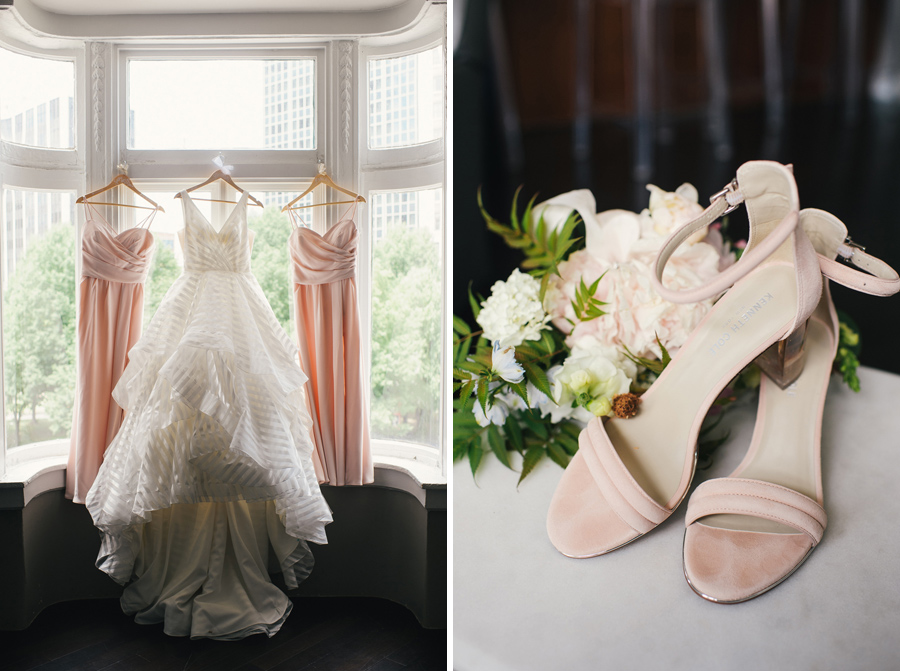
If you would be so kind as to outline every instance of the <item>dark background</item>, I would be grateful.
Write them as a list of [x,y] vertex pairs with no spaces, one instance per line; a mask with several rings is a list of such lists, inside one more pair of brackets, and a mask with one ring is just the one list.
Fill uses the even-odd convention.
[[[843,219],[855,240],[894,267],[900,267],[900,0],[668,0],[455,0],[455,20],[463,29],[454,51],[454,312],[472,322],[466,295],[467,284],[486,297],[494,280],[505,279],[522,258],[486,230],[475,200],[480,185],[487,210],[506,222],[512,195],[520,184],[526,197],[539,193],[539,201],[576,188],[591,188],[599,210],[622,208],[640,212],[648,203],[647,182],[672,191],[684,181],[697,186],[701,204],[730,181],[740,163],[765,158],[793,164],[802,207],[819,207]],[[900,298],[873,298],[833,285],[835,303],[859,324],[863,337],[862,364],[900,373],[900,358],[895,347]],[[741,207],[731,225],[747,226]]]

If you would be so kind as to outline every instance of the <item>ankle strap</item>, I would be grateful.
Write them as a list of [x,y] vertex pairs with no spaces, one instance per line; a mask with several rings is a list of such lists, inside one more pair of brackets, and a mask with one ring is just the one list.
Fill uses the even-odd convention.
[[733,210],[744,201],[744,196],[735,179],[730,184],[711,198],[711,204],[696,218],[671,234],[660,250],[655,263],[655,273],[651,278],[654,288],[661,297],[668,301],[678,303],[691,303],[715,297],[722,293],[755,268],[773,253],[794,233],[799,221],[799,212],[793,209],[781,221],[761,242],[745,252],[739,262],[729,267],[703,286],[685,290],[669,289],[662,285],[663,272],[668,261],[677,248],[695,232],[713,223],[724,214]]
[[[843,263],[819,254],[819,263],[822,273],[825,277],[851,289],[874,296],[889,296],[897,293],[900,288],[900,276],[893,268],[883,261],[866,253],[863,248],[853,242],[848,238],[846,242],[840,245],[837,254],[847,262]],[[851,268],[847,263],[851,263],[858,268],[865,272]]]

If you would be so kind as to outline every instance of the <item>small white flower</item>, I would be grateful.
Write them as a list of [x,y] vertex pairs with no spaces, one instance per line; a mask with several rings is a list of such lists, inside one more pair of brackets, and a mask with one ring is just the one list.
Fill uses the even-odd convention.
[[492,356],[492,371],[498,375],[507,382],[512,383],[520,383],[524,378],[524,369],[520,364],[515,361],[515,349],[511,346],[501,348],[499,341],[494,341]]
[[540,293],[540,282],[531,276],[514,269],[506,282],[498,281],[491,288],[492,293],[482,304],[482,308],[476,320],[481,327],[486,338],[505,347],[516,347],[526,340],[536,340],[540,338],[540,331],[546,328],[549,317],[544,310],[539,299]]
[[584,410],[577,407],[573,407],[573,396],[567,393],[564,399],[564,391],[562,382],[558,379],[558,375],[563,368],[563,365],[556,365],[547,370],[547,375],[551,390],[552,395],[552,399],[547,399],[547,402],[541,405],[541,412],[543,417],[549,414],[553,423],[558,423],[564,420],[573,418],[577,410]]
[[479,426],[486,427],[491,424],[502,426],[505,422],[509,414],[509,409],[501,399],[496,398],[489,409],[486,414],[477,398],[472,409]]
[[541,391],[530,382],[528,382],[526,386],[527,395],[529,400],[529,408],[541,410],[542,416],[547,414],[543,409],[549,404],[553,404],[550,398],[545,393]]
[[497,398],[501,399],[510,410],[527,410],[528,406],[519,394],[512,392],[506,392],[497,395]]

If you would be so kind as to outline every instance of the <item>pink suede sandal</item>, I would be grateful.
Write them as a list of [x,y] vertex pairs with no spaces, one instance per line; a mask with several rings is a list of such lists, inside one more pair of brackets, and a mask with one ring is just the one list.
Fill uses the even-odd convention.
[[[820,438],[824,401],[838,344],[838,321],[828,287],[828,278],[871,295],[888,296],[900,290],[900,279],[893,269],[854,246],[845,245],[846,227],[836,217],[819,210],[803,210],[800,214],[801,225],[819,254],[824,281],[823,295],[808,324],[805,341],[806,361],[801,375],[786,387],[764,376],[761,382],[758,414],[749,451],[739,467],[728,477],[706,481],[695,489],[688,504],[684,545],[684,574],[691,588],[705,599],[719,603],[738,603],[755,597],[778,585],[800,566],[820,541],[828,521],[823,506]],[[839,255],[871,274],[864,274],[834,260]]]
[[[734,182],[713,197],[710,206],[696,219],[672,234],[662,247],[656,262],[654,286],[663,299],[679,302],[699,301],[726,292],[696,329],[660,377],[644,395],[640,413],[631,419],[592,420],[580,435],[579,450],[564,473],[550,505],[546,527],[552,544],[565,555],[580,558],[605,554],[635,540],[663,522],[685,497],[695,469],[697,440],[701,422],[722,388],[744,367],[776,342],[785,341],[786,362],[778,372],[788,378],[797,376],[802,368],[802,351],[797,346],[806,321],[818,303],[823,284],[815,250],[800,227],[797,188],[790,168],[775,162],[756,161],[742,165]],[[704,287],[686,290],[664,288],[662,281],[666,264],[677,246],[742,202],[746,203],[750,224],[750,239],[741,260]],[[771,368],[772,361],[760,362]]]

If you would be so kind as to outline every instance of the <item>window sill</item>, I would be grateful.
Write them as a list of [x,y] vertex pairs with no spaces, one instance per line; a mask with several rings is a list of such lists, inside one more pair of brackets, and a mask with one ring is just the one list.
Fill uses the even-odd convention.
[[[11,449],[8,454],[8,465],[6,474],[0,481],[0,510],[24,508],[35,496],[55,489],[64,489],[69,443],[68,438]],[[438,468],[407,458],[375,455],[375,482],[371,486],[401,490],[413,494],[426,509],[446,510],[446,478]]]

